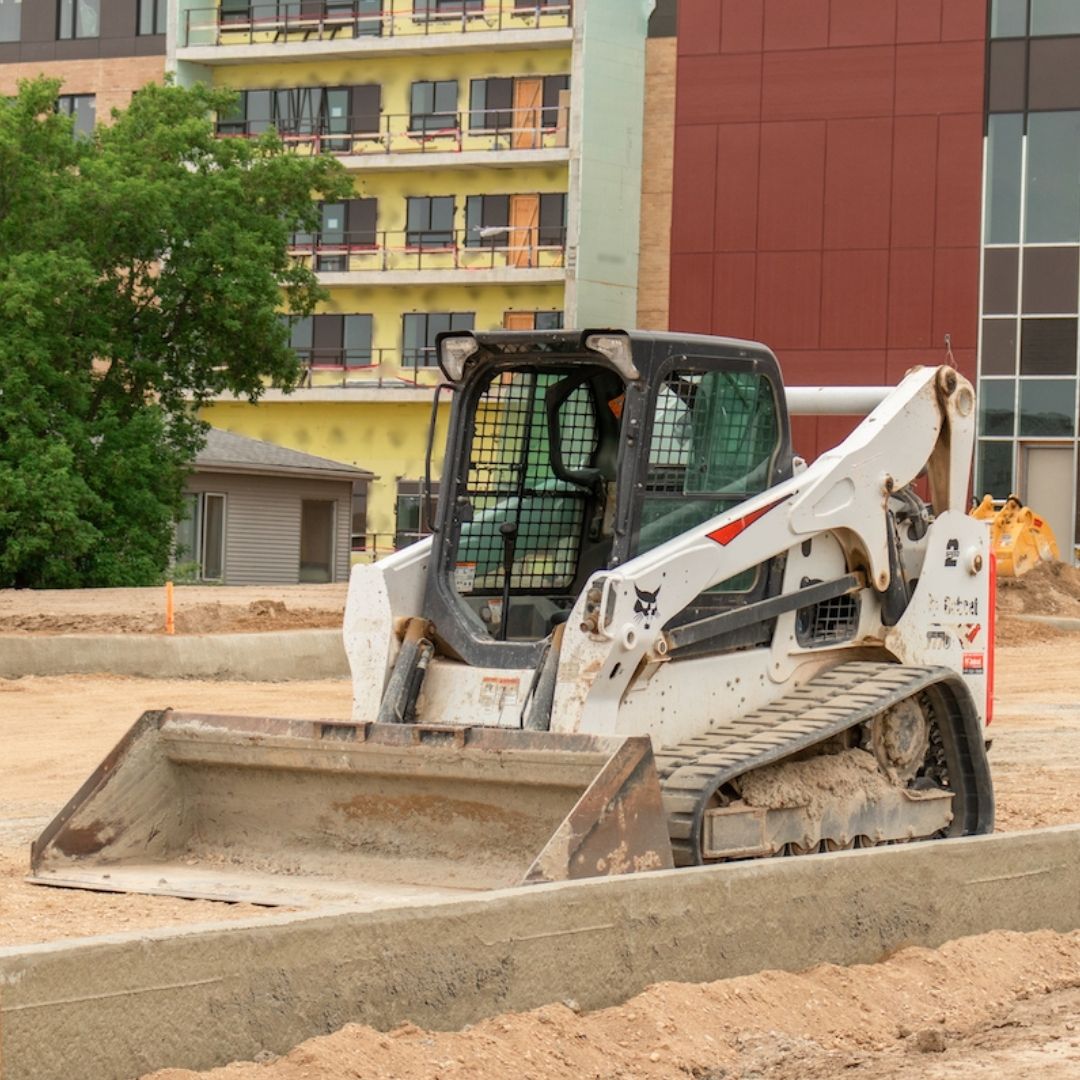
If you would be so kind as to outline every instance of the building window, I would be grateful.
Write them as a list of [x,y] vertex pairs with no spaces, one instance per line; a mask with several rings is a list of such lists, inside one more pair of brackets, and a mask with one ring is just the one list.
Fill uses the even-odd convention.
[[503,328],[509,330],[558,330],[563,328],[563,311],[508,311],[504,313]]
[[89,137],[94,129],[96,113],[96,106],[95,95],[60,95],[57,100],[57,111],[73,119],[75,137]]
[[487,196],[468,196],[466,203],[466,228],[465,245],[472,247],[480,246],[499,247],[506,246],[509,229],[509,210],[510,198],[506,195],[489,195]]
[[991,36],[995,38],[1002,37],[1024,37],[1027,32],[1027,0],[992,0],[991,9]]
[[452,246],[454,242],[454,224],[455,204],[453,196],[444,197],[407,197],[407,229],[406,242],[408,246]]
[[426,17],[434,14],[439,15],[461,14],[471,12],[482,13],[485,0],[413,0],[413,14],[417,16]]
[[18,42],[21,38],[21,20],[22,0],[0,0],[0,42]]
[[1013,479],[1013,441],[1000,441],[980,440],[975,490],[980,494],[990,493],[995,499],[1004,500],[1015,490]]
[[154,35],[161,35],[167,33],[167,0],[139,0],[137,34],[141,36]]
[[561,92],[569,88],[570,79],[568,75],[553,75],[544,77],[543,82],[543,96],[542,125],[546,128],[556,128],[558,124],[558,116],[559,96]]
[[436,131],[456,128],[458,124],[457,112],[458,92],[458,85],[456,80],[433,82],[416,82],[412,84],[410,94],[410,130],[416,132]]
[[300,87],[280,90],[256,89],[241,91],[233,108],[218,116],[217,131],[224,135],[258,135],[274,126],[285,138],[323,136],[323,149],[332,152],[348,152],[352,145],[351,134],[378,134],[381,117],[381,88],[377,83],[348,87]]
[[452,330],[474,330],[475,312],[459,312],[454,313],[406,313],[403,317],[403,364],[408,367],[430,367],[438,364],[435,346],[438,334]]
[[563,311],[539,311],[535,313],[534,324],[534,329],[539,330],[558,330],[563,328]]
[[514,80],[509,78],[472,79],[470,86],[470,114],[469,125],[471,130],[501,130],[513,127],[513,90]]
[[361,481],[354,484],[351,503],[350,546],[353,552],[363,552],[368,550],[367,538],[367,529],[368,481]]
[[[293,248],[308,249],[314,253],[316,272],[348,271],[348,257],[351,250],[358,248],[374,249],[377,245],[376,223],[377,217],[377,199],[367,198],[320,204],[320,226],[316,233],[298,231],[293,234],[292,243]],[[340,246],[340,252],[324,250]]]
[[1050,379],[1020,379],[1020,415],[1019,434],[1023,437],[1069,437],[1075,434],[1076,411],[1075,406],[1076,385],[1074,380]]
[[1076,243],[1080,238],[1080,186],[1075,178],[1080,174],[1080,111],[1030,113],[1028,117],[1026,197],[1025,206],[1025,243]]
[[[1031,0],[1030,19],[1030,32],[1032,36],[1067,35],[1080,34],[1080,7],[1075,0]],[[1019,7],[1015,0],[1013,7]]]
[[1015,424],[1015,382],[1010,379],[983,379],[979,385],[979,403],[978,426],[980,435],[1013,437]]
[[99,37],[100,31],[100,0],[59,0],[57,37],[61,40]]
[[312,368],[354,369],[372,367],[374,358],[372,346],[373,318],[371,314],[320,314],[296,319],[291,322],[290,343],[302,363]]
[[561,193],[540,194],[538,243],[542,247],[547,246],[561,248],[565,246],[566,221],[566,195]]
[[432,482],[429,490],[425,495],[425,480],[399,480],[397,484],[397,493],[395,511],[395,548],[404,547],[430,534],[435,514],[439,490],[438,482]]

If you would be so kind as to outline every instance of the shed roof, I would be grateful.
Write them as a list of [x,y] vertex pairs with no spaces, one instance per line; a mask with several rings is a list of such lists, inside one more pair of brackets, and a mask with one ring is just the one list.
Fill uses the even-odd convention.
[[314,479],[336,479],[356,481],[374,478],[374,474],[367,470],[307,453],[290,449],[271,443],[211,427],[208,432],[205,445],[195,456],[194,464],[196,471],[239,473],[265,475],[304,476]]

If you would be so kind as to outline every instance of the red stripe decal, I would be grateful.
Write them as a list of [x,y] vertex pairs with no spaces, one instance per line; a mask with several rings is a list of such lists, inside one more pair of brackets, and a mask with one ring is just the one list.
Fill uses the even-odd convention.
[[789,494],[769,504],[707,534],[708,538],[713,540],[722,546],[726,546],[746,529],[774,508],[792,496]]

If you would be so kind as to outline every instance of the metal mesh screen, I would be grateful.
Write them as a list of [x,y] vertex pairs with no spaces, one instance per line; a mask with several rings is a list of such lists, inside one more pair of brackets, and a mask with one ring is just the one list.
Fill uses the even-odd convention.
[[[565,593],[577,575],[588,492],[554,475],[545,400],[546,390],[564,376],[551,372],[515,371],[501,375],[487,387],[477,406],[464,496],[472,506],[472,520],[463,525],[458,550],[459,581],[470,585],[459,590],[476,595],[497,595],[505,587],[507,555],[511,558],[510,587],[514,593]],[[580,386],[567,397],[558,410],[562,457],[567,469],[587,467],[596,452],[598,435],[592,396],[587,386]]]
[[796,620],[796,635],[798,643],[801,647],[831,644],[847,641],[853,638],[857,630],[859,619],[859,598],[853,595],[846,595],[803,608],[798,610]]

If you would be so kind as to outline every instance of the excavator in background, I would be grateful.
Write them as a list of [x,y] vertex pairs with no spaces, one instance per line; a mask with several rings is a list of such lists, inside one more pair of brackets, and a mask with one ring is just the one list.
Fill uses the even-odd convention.
[[[354,688],[352,716],[318,720],[147,711],[33,845],[31,880],[44,884],[283,904],[344,900],[394,904],[402,898],[985,833],[993,828],[994,802],[984,736],[992,702],[994,568],[987,527],[965,513],[976,413],[972,385],[949,366],[915,368],[893,389],[787,388],[774,354],[763,344],[724,338],[605,330],[444,334],[437,344],[444,385],[454,396],[433,534],[377,563],[352,568],[343,632]],[[849,437],[808,465],[792,453],[790,411],[848,411],[854,397],[872,410]],[[926,474],[929,505],[911,486]]]
[[987,494],[971,512],[972,517],[990,523],[991,546],[996,559],[997,571],[1002,577],[1020,577],[1042,562],[1054,562],[1060,559],[1059,548],[1053,530],[1045,519],[1023,504],[1017,495],[1011,493],[1000,508],[996,507],[992,496]]

